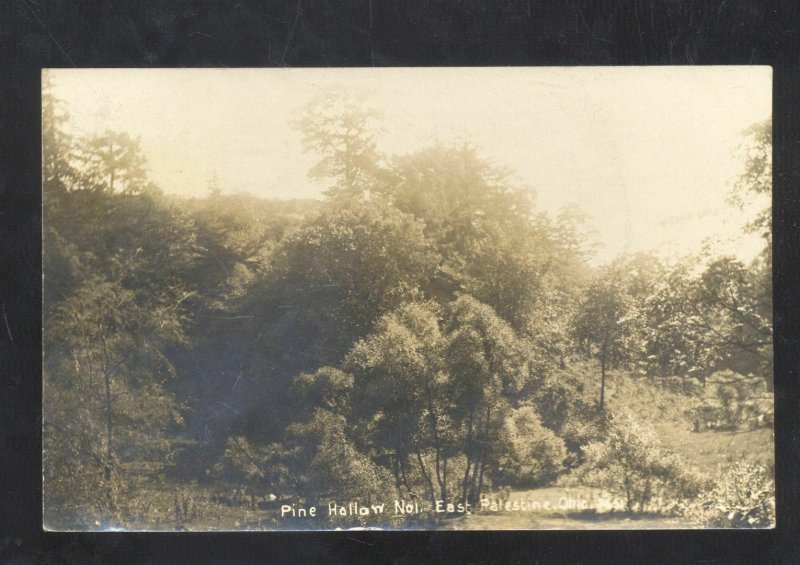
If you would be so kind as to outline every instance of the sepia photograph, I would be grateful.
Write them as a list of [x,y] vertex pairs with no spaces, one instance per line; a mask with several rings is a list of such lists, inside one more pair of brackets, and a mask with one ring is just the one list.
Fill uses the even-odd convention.
[[628,67],[45,69],[42,73],[42,527],[51,531],[116,531],[737,529],[775,527],[772,248],[772,68],[764,66]]

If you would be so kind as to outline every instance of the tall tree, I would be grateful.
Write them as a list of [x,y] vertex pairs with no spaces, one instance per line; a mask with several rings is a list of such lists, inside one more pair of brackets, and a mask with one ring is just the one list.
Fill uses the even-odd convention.
[[695,261],[686,260],[666,272],[643,302],[642,308],[647,323],[643,329],[644,344],[642,365],[649,374],[665,376],[674,375],[698,378],[705,385],[706,376],[712,372],[723,357],[723,352],[716,346],[710,320],[703,324],[701,315],[704,310],[698,302],[696,277],[691,273],[696,267]]
[[180,404],[170,390],[176,375],[170,356],[174,348],[186,345],[184,331],[190,283],[186,276],[197,254],[191,222],[157,194],[140,190],[148,185],[138,145],[125,135],[109,134],[112,144],[76,141],[65,132],[66,114],[59,109],[58,100],[46,89],[43,100],[43,180],[46,226],[43,244],[43,386],[44,390],[43,471],[48,496],[56,498],[76,512],[82,503],[108,508],[117,502],[117,490],[125,486],[123,462],[157,459],[165,454],[165,436],[177,429],[182,418]]
[[[45,376],[50,392],[44,401],[47,414],[45,433],[57,437],[62,426],[95,439],[89,446],[91,456],[102,468],[104,483],[110,490],[114,484],[112,475],[117,465],[121,445],[129,451],[147,451],[147,434],[160,435],[170,422],[176,423],[180,418],[176,403],[165,387],[174,376],[173,367],[165,355],[168,345],[184,343],[180,317],[173,308],[137,304],[135,293],[125,288],[117,281],[109,281],[90,277],[59,305],[46,327],[44,346],[45,362]],[[80,404],[62,411],[64,401],[73,397],[77,391],[83,396],[75,398]],[[63,445],[48,443],[55,452]],[[109,490],[109,502],[113,504],[113,496]],[[86,461],[72,461],[77,466]]]
[[62,103],[53,92],[54,85],[49,71],[42,72],[42,173],[43,189],[45,193],[45,205],[49,204],[49,198],[53,192],[62,192],[70,188],[75,179],[75,172],[71,163],[73,148],[72,138],[64,130],[64,126],[68,121],[69,115]]
[[574,329],[578,342],[584,346],[587,353],[597,358],[600,364],[600,385],[599,408],[604,409],[607,370],[630,362],[639,343],[637,330],[641,324],[641,318],[633,297],[628,292],[626,278],[619,268],[611,266],[598,273],[585,292],[575,323]]
[[467,143],[458,145],[438,145],[395,159],[390,172],[379,187],[382,194],[397,208],[418,218],[423,222],[425,233],[441,258],[436,275],[426,292],[444,303],[453,300],[457,292],[465,292],[490,305],[519,332],[524,330],[530,308],[544,292],[543,282],[557,254],[552,231],[545,218],[534,210],[532,191],[516,184],[509,172],[483,158],[475,147]]
[[698,375],[705,383],[705,375],[719,366],[727,366],[745,374],[761,374],[768,389],[772,387],[773,363],[771,225],[771,209],[769,199],[772,183],[772,122],[768,119],[752,126],[745,131],[743,171],[735,183],[730,196],[733,203],[752,213],[754,218],[744,227],[745,232],[759,234],[764,240],[762,251],[749,265],[734,257],[712,255],[708,249],[693,259],[693,264],[679,265],[660,283],[648,301],[648,362],[682,374]]
[[149,187],[146,172],[146,162],[137,139],[132,138],[126,133],[107,131],[101,134],[82,139],[78,145],[75,158],[76,168],[80,174],[80,188],[88,190],[110,193],[120,192],[130,194],[137,194]]
[[[448,410],[447,389],[450,379],[443,365],[444,340],[439,324],[437,308],[431,304],[409,303],[381,318],[374,331],[364,340],[357,342],[346,358],[345,368],[354,373],[357,395],[352,408],[356,422],[368,422],[365,438],[371,452],[378,454],[388,449],[388,459],[398,487],[410,488],[407,469],[413,464],[424,479],[424,487],[433,505],[437,499],[448,500],[448,459],[453,455],[451,415]],[[428,453],[432,453],[433,464],[429,467],[425,460]]]
[[748,207],[755,201],[760,201],[761,209],[756,211],[755,217],[746,227],[747,231],[758,234],[766,240],[768,247],[771,242],[771,204],[769,200],[772,190],[772,117],[752,125],[744,131],[745,139],[743,146],[745,163],[744,169],[736,181],[730,196],[732,202],[742,208]]
[[737,259],[729,257],[721,257],[712,261],[696,282],[696,290],[692,321],[707,332],[708,338],[723,358],[729,359],[733,366],[745,373],[753,372],[761,375],[768,388],[772,386],[773,353],[772,298],[771,276],[765,274],[771,271],[757,261],[750,268]]
[[379,168],[380,156],[376,144],[376,139],[379,129],[376,123],[379,113],[375,110],[366,106],[352,95],[343,91],[333,91],[313,99],[297,119],[296,123],[303,135],[303,143],[306,151],[314,151],[323,157],[308,173],[313,180],[331,179],[327,194],[332,198],[347,201],[363,199],[369,191]]
[[732,195],[732,201],[744,208],[749,201],[759,207],[752,221],[746,227],[747,232],[759,234],[766,242],[759,256],[749,266],[749,274],[744,280],[741,272],[736,275],[734,285],[748,296],[741,296],[734,304],[735,311],[731,310],[729,303],[723,307],[739,319],[742,329],[743,339],[749,351],[758,350],[755,354],[760,360],[759,372],[763,375],[770,390],[773,385],[772,347],[773,343],[772,308],[772,212],[771,204],[772,183],[772,117],[753,125],[745,131],[746,139],[746,157],[744,170],[737,180]]
[[508,409],[518,400],[530,377],[527,353],[524,344],[509,325],[497,316],[491,307],[464,294],[449,305],[445,326],[447,333],[447,347],[445,356],[453,384],[450,392],[463,436],[463,451],[466,462],[461,488],[462,502],[473,502],[479,498],[484,482],[485,471],[497,444]]
[[253,288],[261,289],[259,296],[253,297],[262,304],[253,308],[272,312],[263,330],[276,346],[283,348],[285,354],[298,347],[296,335],[302,335],[305,346],[300,355],[305,360],[301,368],[339,362],[353,341],[366,335],[380,316],[419,294],[419,287],[430,277],[435,261],[418,220],[391,207],[372,203],[344,208],[329,206],[313,221],[285,237],[271,258],[269,270],[262,284]]

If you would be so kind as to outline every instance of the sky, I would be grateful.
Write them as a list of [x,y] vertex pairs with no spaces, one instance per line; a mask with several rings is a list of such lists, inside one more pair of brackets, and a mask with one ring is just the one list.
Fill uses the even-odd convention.
[[353,91],[382,113],[379,148],[389,155],[403,155],[442,141],[470,140],[488,160],[515,171],[516,181],[534,190],[538,208],[555,215],[563,206],[576,205],[589,216],[589,225],[602,247],[593,262],[598,264],[620,254],[647,250],[666,258],[698,250],[705,239],[713,238],[721,249],[749,260],[763,244],[755,236],[743,237],[741,229],[754,210],[740,211],[727,202],[729,191],[743,168],[743,129],[771,116],[771,68],[728,66],[724,67],[419,68],[303,69],[62,69],[50,71],[56,93],[71,116],[67,127],[73,134],[88,135],[111,129],[139,137],[152,180],[168,193],[189,196],[205,196],[211,175],[215,173],[224,192],[248,192],[270,198],[321,198],[324,186],[308,179],[307,172],[320,156],[302,152],[301,135],[291,122],[312,98],[333,88]]

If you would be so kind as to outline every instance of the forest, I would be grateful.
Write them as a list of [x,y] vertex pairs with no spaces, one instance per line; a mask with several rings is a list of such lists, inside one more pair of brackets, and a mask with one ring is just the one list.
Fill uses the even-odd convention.
[[[138,139],[117,130],[82,138],[68,133],[69,109],[55,94],[43,74],[43,518],[45,528],[59,530],[156,530],[402,528],[486,529],[627,527],[744,527],[774,527],[771,208],[765,207],[745,229],[762,237],[763,251],[749,264],[708,246],[674,263],[646,253],[627,254],[599,266],[590,261],[597,249],[583,213],[575,206],[552,215],[538,209],[528,190],[469,142],[438,142],[401,156],[379,151],[380,114],[339,92],[316,98],[294,120],[309,152],[319,157],[308,178],[326,187],[324,199],[269,199],[231,191],[212,175],[201,198],[177,196],[152,182]],[[741,173],[730,191],[730,207],[771,195],[771,119],[743,131]]]

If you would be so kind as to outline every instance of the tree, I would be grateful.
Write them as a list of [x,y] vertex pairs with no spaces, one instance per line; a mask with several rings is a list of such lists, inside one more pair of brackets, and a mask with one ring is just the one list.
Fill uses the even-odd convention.
[[112,194],[75,189],[60,198],[58,213],[51,216],[49,226],[67,241],[74,245],[90,269],[99,274],[115,273],[126,287],[141,292],[142,296],[160,300],[175,302],[184,298],[192,291],[193,282],[190,275],[203,251],[197,244],[194,222],[173,204],[152,194]]
[[[418,476],[433,505],[437,499],[447,501],[457,497],[463,502],[474,502],[480,495],[487,471],[507,444],[503,442],[507,414],[518,402],[530,378],[526,345],[490,307],[465,294],[441,309],[432,303],[407,304],[381,318],[372,333],[355,345],[346,358],[344,369],[354,375],[354,393],[350,416],[368,452],[376,459],[391,467],[398,487],[413,492],[413,476]],[[454,478],[456,467],[463,474]]]
[[[306,365],[338,363],[355,340],[366,335],[380,316],[419,294],[419,289],[432,271],[435,259],[422,232],[422,226],[415,219],[392,208],[374,204],[346,208],[328,207],[316,219],[285,237],[272,256],[264,281],[255,287],[260,294],[271,298],[268,304],[254,307],[250,310],[272,310],[271,322],[265,331],[279,347],[291,349],[298,346],[295,335],[303,335],[308,348],[301,353]],[[260,296],[255,296],[255,300],[265,300]]]
[[72,153],[74,149],[71,137],[64,130],[64,125],[68,122],[69,116],[62,103],[53,93],[53,81],[48,71],[43,71],[42,76],[42,179],[45,195],[45,205],[49,204],[49,197],[55,192],[62,192],[71,188],[75,180],[75,172],[71,163]]
[[396,207],[422,221],[426,236],[441,258],[435,275],[425,293],[443,303],[453,300],[457,292],[467,293],[490,306],[518,332],[525,330],[532,306],[545,291],[543,287],[546,275],[552,270],[553,260],[558,254],[551,227],[544,216],[535,213],[531,191],[514,183],[509,171],[494,165],[481,156],[474,146],[466,143],[459,145],[438,145],[395,159],[387,176],[377,189]]
[[[737,179],[730,195],[731,202],[742,208],[761,197],[762,202],[771,195],[772,189],[772,117],[752,125],[744,131],[746,140],[744,146],[745,159],[744,170]],[[746,227],[747,231],[758,234],[766,240],[768,247],[771,242],[771,207],[768,200],[762,209],[757,212],[755,217]]]
[[292,394],[303,412],[310,412],[317,408],[323,408],[335,414],[346,416],[352,408],[352,392],[354,384],[353,376],[333,367],[325,366],[312,373],[302,373],[295,377],[292,386]]
[[207,183],[208,197],[208,201],[218,201],[221,195],[221,188],[219,179],[215,170],[209,178]]
[[561,263],[560,273],[573,282],[577,282],[588,276],[588,268],[585,263],[597,250],[600,244],[593,239],[596,235],[596,231],[591,229],[589,225],[590,217],[575,204],[571,204],[560,209],[555,219],[553,236],[556,241],[561,252],[558,257]]
[[696,292],[692,310],[695,315],[691,320],[695,326],[706,331],[710,341],[724,359],[728,359],[735,365],[747,368],[741,372],[755,372],[761,374],[770,390],[772,385],[772,371],[773,365],[772,292],[771,277],[766,275],[764,267],[757,264],[749,268],[736,258],[721,257],[712,261],[696,282]]
[[[354,374],[357,393],[353,403],[354,425],[365,421],[364,439],[371,452],[391,465],[396,484],[410,490],[408,468],[413,460],[425,482],[424,487],[433,505],[437,499],[448,500],[448,459],[454,455],[450,403],[447,395],[451,384],[443,363],[444,337],[439,326],[438,309],[431,303],[408,303],[381,318],[375,329],[367,338],[356,343],[345,360],[345,368]],[[433,469],[428,469],[424,456],[432,451]]]
[[308,172],[313,180],[332,179],[333,183],[326,192],[331,198],[345,201],[363,199],[370,189],[370,185],[379,169],[380,155],[376,146],[376,137],[379,130],[375,123],[380,114],[374,109],[362,107],[359,101],[345,91],[333,91],[311,101],[295,123],[303,134],[303,142],[305,151],[314,151],[322,155],[322,159]]
[[463,502],[473,502],[479,498],[483,485],[487,464],[497,446],[505,415],[511,405],[518,400],[530,377],[528,360],[524,345],[507,323],[498,317],[490,307],[465,294],[449,305],[445,326],[447,333],[447,346],[445,356],[452,383],[449,393],[454,404],[463,439],[463,451],[466,461],[462,483],[461,496]]
[[[145,437],[160,435],[169,424],[181,422],[177,404],[164,387],[174,376],[173,367],[165,356],[166,346],[184,343],[180,315],[172,308],[139,304],[133,291],[125,288],[119,282],[88,277],[72,294],[59,304],[47,324],[44,343],[45,377],[50,392],[45,399],[46,435],[52,433],[57,437],[61,426],[92,439],[86,446],[87,453],[79,454],[102,468],[104,483],[111,489],[122,445],[126,451],[148,449]],[[55,453],[63,447],[57,443],[49,443]],[[110,489],[107,503],[113,506],[113,497]],[[63,402],[78,404],[64,410]],[[86,461],[72,461],[78,466]]]
[[141,151],[138,139],[134,139],[125,133],[108,131],[81,140],[76,149],[75,167],[79,173],[79,187],[83,189],[108,193],[122,192],[128,194],[138,194],[149,187],[145,170],[146,161]]
[[290,477],[298,491],[308,501],[319,501],[357,501],[364,506],[390,498],[395,494],[389,473],[359,451],[349,437],[347,422],[343,417],[318,407],[307,420],[290,424],[286,430],[283,446],[273,446],[276,454],[273,465],[281,466],[283,473]]
[[562,469],[567,454],[564,442],[551,430],[543,426],[534,406],[526,405],[511,411],[505,419],[499,445],[493,458],[497,471],[497,478],[511,484],[527,486],[543,484],[555,478]]
[[746,231],[758,234],[766,241],[761,253],[751,264],[746,275],[737,266],[734,278],[740,295],[734,304],[722,304],[733,316],[737,317],[746,351],[759,357],[761,361],[759,370],[765,377],[768,387],[772,388],[772,239],[772,211],[770,199],[772,188],[772,117],[753,125],[744,132],[747,137],[745,168],[734,186],[731,196],[732,201],[743,208],[750,202],[760,202],[761,209],[757,211],[754,218],[746,227]]
[[605,385],[607,370],[630,362],[634,357],[634,352],[639,344],[637,330],[641,325],[641,318],[633,297],[628,294],[626,287],[626,279],[620,269],[612,265],[599,273],[586,290],[574,326],[576,338],[585,348],[588,354],[596,357],[600,363],[601,376],[599,406],[602,411],[604,407]]
[[[63,129],[66,118],[52,93],[46,92],[43,99],[43,166],[44,212],[47,224],[43,236],[43,405],[43,472],[48,499],[57,501],[49,508],[71,508],[75,517],[115,508],[120,490],[130,486],[125,463],[163,459],[169,451],[168,437],[182,425],[182,407],[171,389],[177,375],[170,354],[187,345],[185,334],[187,298],[192,295],[186,278],[198,254],[191,222],[157,193],[141,190],[148,185],[138,144],[125,135],[115,133],[76,143]],[[90,509],[79,510],[85,503]]]
[[519,228],[529,221],[533,214],[531,193],[523,187],[515,185],[508,170],[494,165],[481,156],[477,148],[467,142],[456,145],[438,144],[411,154],[394,158],[390,172],[378,189],[399,209],[425,221],[426,233],[433,240],[453,251],[464,252],[470,243],[484,236],[480,228],[487,223],[508,229]]
[[607,437],[603,442],[591,442],[583,448],[585,461],[576,473],[588,484],[608,489],[613,493],[625,497],[625,510],[643,512],[654,499],[670,497],[681,499],[696,495],[701,485],[697,478],[685,468],[676,455],[661,446],[653,429],[637,421],[635,417],[627,413],[612,415],[607,426]]
[[705,384],[706,376],[712,372],[724,355],[720,348],[715,346],[714,333],[709,325],[702,322],[702,317],[697,317],[705,311],[698,302],[696,293],[698,286],[691,273],[693,266],[685,262],[675,266],[656,284],[651,293],[644,301],[642,308],[647,323],[643,329],[644,345],[641,364],[648,374],[666,376],[674,375],[698,378]]
[[771,208],[768,200],[772,186],[772,122],[770,118],[749,127],[744,133],[744,169],[736,181],[730,195],[730,202],[744,209],[756,208],[753,220],[745,226],[745,232],[759,234],[766,242],[761,252],[748,266],[735,257],[711,255],[708,249],[688,263],[675,267],[655,288],[646,301],[645,309],[648,317],[645,365],[652,371],[668,371],[681,375],[699,376],[705,385],[705,376],[716,368],[730,367],[744,374],[757,373],[763,377],[768,389],[772,388],[773,364],[771,222]]

